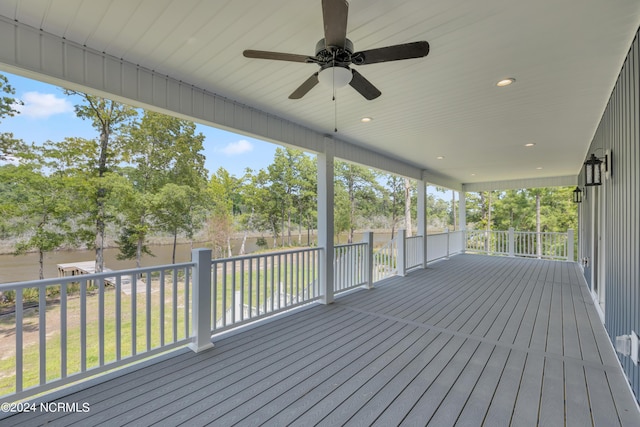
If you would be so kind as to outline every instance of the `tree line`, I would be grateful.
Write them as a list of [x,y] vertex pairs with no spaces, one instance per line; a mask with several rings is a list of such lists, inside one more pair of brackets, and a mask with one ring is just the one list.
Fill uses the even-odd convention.
[[[78,118],[89,121],[97,133],[95,139],[86,139],[72,136],[38,145],[18,140],[10,133],[0,133],[0,160],[14,160],[0,167],[0,240],[13,240],[16,254],[34,251],[39,253],[41,278],[45,253],[63,248],[88,248],[96,251],[96,272],[104,269],[104,250],[110,236],[119,249],[119,259],[134,259],[139,267],[143,256],[150,253],[148,238],[159,234],[171,236],[173,241],[173,262],[178,238],[193,240],[196,234],[205,235],[217,257],[232,256],[230,239],[239,232],[243,238],[240,254],[244,253],[245,242],[251,232],[259,235],[258,243],[266,248],[312,244],[317,222],[316,202],[317,172],[314,156],[292,148],[276,148],[272,163],[257,171],[248,169],[238,178],[222,168],[209,175],[203,153],[205,138],[192,122],[149,111],[142,111],[101,97],[65,90],[66,95],[77,95],[81,101],[74,109]],[[357,229],[385,229],[394,234],[398,228],[415,229],[416,207],[415,184],[411,180],[342,161],[335,161],[335,229],[337,238],[352,242]],[[483,193],[467,196],[468,222],[477,227],[531,227],[531,197],[538,197],[545,209],[545,227],[558,229],[571,224],[562,215],[568,211],[563,198],[570,200],[570,193],[541,189],[499,193]],[[455,227],[458,205],[454,192],[448,200],[446,190],[439,188],[427,196],[428,221],[432,228]],[[6,77],[0,75],[0,120],[17,114],[14,92]]]

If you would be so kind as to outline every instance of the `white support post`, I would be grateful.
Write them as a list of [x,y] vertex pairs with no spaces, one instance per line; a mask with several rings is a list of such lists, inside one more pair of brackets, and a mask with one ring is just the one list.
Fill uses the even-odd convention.
[[193,340],[188,346],[195,352],[200,352],[211,348],[214,346],[211,340],[211,336],[212,294],[211,269],[212,263],[212,249],[192,249],[192,262],[196,263],[192,270],[192,330]]
[[417,183],[417,213],[418,231],[418,235],[423,236],[422,241],[423,245],[422,252],[422,268],[425,269],[427,268],[427,240],[426,211],[426,182],[420,179]]
[[575,260],[574,255],[574,230],[572,229],[568,229],[567,232],[567,261],[573,262]]
[[364,233],[363,234],[363,242],[367,244],[367,252],[366,256],[367,270],[367,278],[366,289],[373,289],[373,271],[374,263],[373,232],[369,231]]
[[446,246],[446,259],[449,259],[450,255],[450,242],[451,236],[449,228],[445,228],[446,237],[447,241]]
[[462,239],[463,239],[462,246],[462,253],[465,253],[466,249],[467,242],[466,229],[466,193],[463,188],[463,190],[459,192],[459,210],[458,214],[459,224],[459,230],[463,232]]
[[318,246],[323,248],[320,259],[321,302],[326,305],[334,302],[334,210],[334,148],[333,141],[329,138],[325,138],[325,149],[324,153],[318,153],[317,158],[317,192]]
[[514,228],[510,227],[508,231],[508,251],[509,257],[514,257],[515,255],[515,237]]
[[406,231],[403,229],[399,229],[397,235],[397,265],[398,275],[404,277],[406,274],[406,264],[405,260],[406,244]]

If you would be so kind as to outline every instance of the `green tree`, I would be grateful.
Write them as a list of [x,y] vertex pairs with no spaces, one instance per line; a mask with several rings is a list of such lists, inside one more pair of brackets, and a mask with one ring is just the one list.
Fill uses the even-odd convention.
[[[128,128],[122,144],[123,159],[134,167],[127,169],[127,175],[132,185],[131,190],[121,204],[120,212],[122,225],[120,242],[124,245],[121,249],[121,256],[133,259],[130,247],[132,239],[136,241],[135,259],[138,267],[141,263],[141,258],[144,253],[150,254],[146,241],[148,234],[156,229],[173,233],[174,253],[177,242],[177,232],[184,231],[192,237],[195,225],[191,220],[167,221],[167,215],[162,213],[158,219],[158,198],[176,208],[167,198],[170,190],[180,191],[180,197],[183,193],[179,186],[189,186],[192,190],[193,201],[184,209],[189,213],[194,213],[196,202],[202,201],[201,194],[205,191],[207,171],[204,167],[204,156],[200,153],[203,148],[204,135],[195,133],[195,123],[158,113],[145,111],[141,120],[133,123]],[[175,215],[184,218],[184,210],[179,208],[180,212]],[[175,186],[166,187],[169,183]],[[191,229],[185,230],[188,225]]]
[[[556,187],[552,188],[542,188],[511,190],[500,192],[467,193],[467,222],[477,228],[484,228],[500,230],[506,230],[511,227],[518,231],[541,231],[564,232],[570,228],[575,229],[577,225],[577,207],[572,201],[571,194],[573,187]],[[539,201],[539,217],[536,209]]]
[[307,236],[307,242],[311,245],[311,230],[315,229],[317,225],[317,163],[311,156],[303,155],[298,164],[300,183],[299,193],[297,199],[297,211],[298,217],[297,221],[299,225],[298,244],[302,245],[302,226],[306,226]]
[[[336,188],[339,186],[346,191],[349,202],[348,209],[348,243],[352,243],[354,234],[356,227],[356,217],[357,213],[367,216],[375,210],[375,202],[383,194],[382,187],[377,180],[378,174],[372,170],[352,163],[340,161],[335,161],[335,174]],[[336,194],[340,190],[336,189]],[[342,214],[335,213],[337,216]],[[336,229],[342,228],[337,226]]]
[[294,209],[298,204],[303,184],[302,171],[302,159],[305,157],[303,151],[287,148],[277,148],[274,155],[274,162],[267,168],[271,182],[272,194],[277,198],[281,213],[280,217],[281,221],[281,230],[287,230],[286,242],[284,231],[282,234],[282,246],[291,246],[292,218],[299,209]]
[[404,212],[404,180],[400,176],[389,174],[386,177],[386,182],[387,190],[385,193],[384,201],[388,201],[385,205],[388,217],[390,215],[391,235],[391,239],[394,239],[396,229]]
[[39,278],[44,279],[44,253],[58,249],[66,243],[74,242],[74,235],[70,225],[71,211],[68,201],[68,190],[66,186],[65,178],[54,175],[46,176],[34,164],[23,164],[19,166],[7,165],[0,168],[0,184],[4,190],[2,194],[2,203],[0,210],[3,214],[10,214],[10,220],[12,232],[17,238],[14,254],[19,255],[34,250],[38,252],[39,266]]
[[155,218],[160,229],[170,232],[173,236],[172,259],[173,264],[176,260],[177,234],[184,233],[191,241],[198,226],[195,224],[201,224],[203,220],[206,193],[187,185],[180,185],[172,183],[168,183],[161,188],[159,192],[155,195],[153,205]]
[[255,173],[248,173],[245,185],[242,186],[243,197],[247,206],[251,206],[254,211],[254,216],[252,222],[258,232],[268,232],[271,234],[274,248],[277,247],[277,240],[280,235],[281,215],[281,198],[277,191],[273,188],[269,173],[262,169]]
[[91,211],[95,226],[95,240],[91,246],[95,248],[96,258],[96,272],[103,271],[104,263],[105,232],[108,219],[107,209],[108,199],[108,185],[103,180],[113,167],[120,163],[119,155],[121,146],[120,132],[137,114],[136,110],[132,107],[110,100],[96,96],[70,90],[65,90],[66,95],[77,95],[81,97],[83,103],[75,106],[76,115],[82,119],[90,121],[99,134],[98,140],[92,143],[96,144],[91,149],[92,156],[84,166],[90,170],[90,175],[97,178],[95,182],[95,194],[91,199],[96,205]]
[[223,168],[219,168],[212,176],[209,183],[209,194],[211,205],[209,215],[209,227],[211,239],[214,247],[215,256],[218,257],[232,256],[230,240],[233,232],[233,222],[234,200],[238,201],[237,195],[239,192],[239,181],[229,174],[227,170]]
[[98,161],[100,149],[97,141],[80,138],[68,137],[61,141],[55,142],[49,141],[45,143],[42,149],[42,161],[51,174],[65,178],[68,192],[66,201],[73,211],[77,238],[88,247],[96,250],[96,260],[101,260],[100,265],[95,265],[98,272],[104,268],[103,254],[106,224],[114,221],[118,206],[116,202],[122,192],[123,178],[118,174],[120,158],[115,155],[111,156],[108,171],[99,176],[98,169]]

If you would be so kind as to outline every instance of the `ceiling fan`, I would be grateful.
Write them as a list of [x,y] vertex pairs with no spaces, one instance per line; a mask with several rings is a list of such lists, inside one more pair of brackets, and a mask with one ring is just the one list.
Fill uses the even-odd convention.
[[322,0],[322,6],[324,26],[324,37],[316,44],[315,56],[308,56],[296,54],[254,50],[244,50],[243,55],[248,58],[266,59],[305,63],[313,63],[320,66],[320,70],[312,75],[289,95],[289,99],[300,99],[321,81],[326,83],[334,88],[350,85],[367,100],[372,100],[380,96],[381,92],[350,65],[366,65],[376,63],[423,57],[429,53],[429,43],[425,41],[414,42],[355,52],[352,41],[346,38],[348,10],[349,6],[347,0]]

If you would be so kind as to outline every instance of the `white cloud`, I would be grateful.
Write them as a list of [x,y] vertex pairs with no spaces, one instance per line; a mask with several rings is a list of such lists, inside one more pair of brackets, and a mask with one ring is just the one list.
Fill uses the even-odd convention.
[[20,115],[32,118],[47,118],[53,115],[73,112],[73,105],[65,98],[59,98],[52,94],[47,94],[36,92],[26,92],[22,98],[24,105],[14,105],[14,108],[20,112]]
[[223,148],[219,151],[229,156],[239,155],[248,152],[252,151],[254,147],[249,141],[245,140],[241,140],[229,143]]

